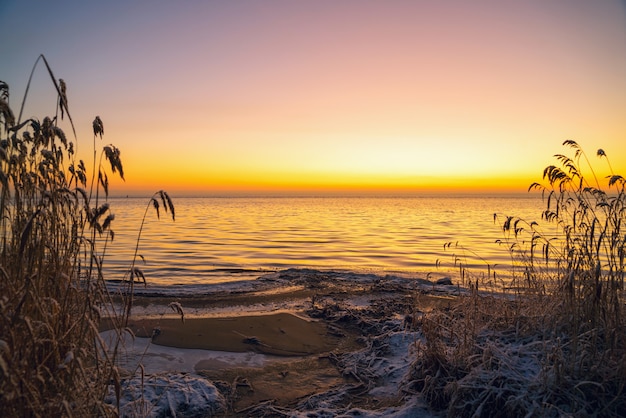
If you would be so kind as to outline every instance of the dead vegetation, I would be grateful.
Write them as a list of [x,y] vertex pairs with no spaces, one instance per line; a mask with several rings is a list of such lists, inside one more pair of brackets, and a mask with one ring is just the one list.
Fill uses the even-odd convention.
[[[17,118],[9,105],[9,85],[0,81],[0,228],[2,232],[0,249],[0,415],[6,417],[31,416],[115,416],[117,405],[104,402],[110,385],[114,386],[119,399],[120,391],[118,370],[115,364],[116,350],[107,350],[98,334],[101,315],[107,315],[123,329],[131,304],[130,289],[142,274],[132,261],[128,274],[123,280],[126,284],[124,313],[116,312],[102,274],[102,266],[107,246],[115,239],[111,227],[115,216],[108,202],[108,175],[114,173],[124,177],[119,149],[110,144],[103,147],[99,158],[95,141],[105,133],[102,121],[98,116],[93,121],[94,155],[92,171],[76,154],[76,135],[70,114],[65,81],[56,79],[45,57],[40,56],[32,70],[40,63],[45,66],[58,97],[55,116],[22,120],[25,98]],[[165,206],[173,212],[171,202],[165,192],[159,192]],[[73,136],[67,136],[61,125],[70,126]]]
[[[425,340],[419,347],[409,384],[424,396],[433,407],[454,416],[621,416],[626,409],[626,324],[624,320],[624,265],[626,236],[623,227],[626,199],[624,178],[611,172],[608,178],[608,190],[603,190],[592,169],[593,185],[588,184],[580,167],[580,158],[587,158],[576,142],[567,141],[563,144],[574,150],[574,159],[560,154],[556,157],[563,167],[549,166],[544,172],[548,187],[534,183],[530,189],[541,189],[547,206],[542,215],[542,222],[530,222],[514,217],[505,216],[502,227],[506,237],[502,242],[511,253],[514,271],[513,281],[505,294],[490,292],[482,280],[471,281],[472,272],[463,270],[472,291],[469,295],[459,297],[450,309],[436,310],[421,318],[421,327]],[[597,156],[607,158],[600,149]]]

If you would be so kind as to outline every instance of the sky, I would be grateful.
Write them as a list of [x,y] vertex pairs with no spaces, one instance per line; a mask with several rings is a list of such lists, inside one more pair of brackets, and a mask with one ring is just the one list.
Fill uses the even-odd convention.
[[[174,1],[158,0],[62,1],[0,0],[0,79],[11,86],[10,104],[18,113],[31,70],[39,54],[44,54],[56,76],[67,83],[69,108],[76,127],[79,153],[89,166],[93,157],[92,121],[97,114],[104,122],[104,138],[95,142],[98,149],[110,142],[120,149],[126,181],[111,181],[112,194],[142,194],[164,189],[173,195],[271,194],[408,194],[487,191],[524,193],[532,182],[540,181],[544,166],[555,163],[552,155],[569,151],[561,145],[567,138],[579,142],[601,174],[607,163],[594,155],[602,147],[616,172],[626,175],[626,7],[623,1],[551,0],[506,1],[336,0],[297,1],[285,0]],[[54,115],[56,96],[44,66],[39,62],[27,96],[23,118]]]

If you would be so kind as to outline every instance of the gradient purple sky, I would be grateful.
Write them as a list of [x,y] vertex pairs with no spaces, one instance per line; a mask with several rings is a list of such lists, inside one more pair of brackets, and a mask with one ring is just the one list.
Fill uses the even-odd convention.
[[[67,81],[70,110],[78,130],[80,150],[87,162],[91,152],[91,122],[97,114],[105,121],[104,144],[113,143],[121,149],[127,180],[113,189],[122,194],[166,189],[174,194],[233,193],[340,193],[499,190],[523,191],[539,177],[566,138],[578,141],[603,171],[605,164],[594,157],[597,148],[604,148],[615,170],[626,176],[626,15],[623,1],[542,0],[520,1],[274,1],[57,1],[3,0],[0,6],[0,79],[11,85],[11,106],[18,111],[32,65],[41,52],[46,56],[57,77]],[[24,117],[54,114],[55,96],[42,65],[36,73]]]

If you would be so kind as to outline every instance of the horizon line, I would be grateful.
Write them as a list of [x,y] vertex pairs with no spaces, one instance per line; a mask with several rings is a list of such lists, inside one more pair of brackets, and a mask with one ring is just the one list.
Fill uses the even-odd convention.
[[[340,191],[334,192],[330,191],[318,192],[266,192],[236,191],[222,192],[170,191],[163,189],[169,195],[176,198],[422,198],[439,197],[443,198],[466,197],[535,197],[541,192],[521,191],[510,191],[486,190],[478,191],[474,190],[470,191],[404,192],[366,192],[358,191],[350,192]],[[109,198],[149,198],[159,191],[150,193],[143,191],[132,191],[127,193],[119,192],[114,192],[109,194]]]

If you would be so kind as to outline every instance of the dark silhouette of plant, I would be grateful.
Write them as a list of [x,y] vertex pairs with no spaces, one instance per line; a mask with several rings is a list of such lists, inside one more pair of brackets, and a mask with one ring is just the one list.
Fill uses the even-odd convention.
[[597,156],[606,161],[609,174],[603,183],[584,152],[576,142],[569,140],[562,144],[573,151],[573,157],[556,154],[557,164],[546,167],[542,175],[547,184],[532,183],[528,191],[540,191],[545,204],[540,221],[528,221],[519,217],[494,215],[494,220],[500,220],[504,238],[498,241],[511,253],[513,282],[503,285],[499,293],[479,291],[479,281],[466,280],[474,275],[461,265],[461,276],[470,284],[469,294],[460,297],[449,309],[431,313],[422,319],[425,342],[419,346],[411,383],[435,407],[447,409],[450,416],[622,416],[626,408],[626,333],[624,288],[626,233],[626,179],[614,172],[605,152],[598,149]]
[[[40,120],[33,118],[22,121],[22,115],[30,84],[29,80],[17,119],[9,106],[9,85],[0,81],[0,228],[2,235],[0,246],[0,416],[116,416],[116,406],[106,404],[104,400],[112,384],[119,399],[119,375],[116,365],[117,347],[107,347],[99,335],[100,319],[105,314],[117,325],[123,325],[130,310],[133,283],[137,273],[133,261],[126,282],[131,291],[125,293],[123,314],[115,313],[112,296],[107,288],[102,268],[106,247],[115,238],[111,227],[115,217],[108,202],[108,175],[104,163],[108,161],[111,173],[124,176],[119,150],[113,145],[106,145],[97,164],[95,146],[97,137],[103,138],[104,126],[99,116],[94,119],[94,167],[89,180],[87,165],[75,155],[76,132],[69,112],[66,82],[56,79],[45,57],[41,54],[33,67],[31,78],[39,61],[44,63],[58,96],[56,115]],[[173,217],[174,208],[167,194],[162,191],[155,194],[162,198]],[[73,142],[60,126],[66,117],[73,134]]]
[[[569,140],[563,144],[574,150],[574,158],[559,153],[555,157],[560,165],[550,165],[544,169],[543,176],[548,185],[533,183],[528,190],[540,190],[547,205],[542,213],[543,229],[536,222],[528,224],[528,229],[519,228],[520,218],[507,218],[503,225],[503,231],[512,234],[516,244],[511,247],[512,252],[534,281],[534,285],[541,283],[545,291],[557,297],[560,305],[558,310],[567,319],[563,322],[574,335],[594,329],[600,331],[602,343],[608,348],[614,349],[624,342],[623,294],[624,288],[626,234],[624,229],[626,218],[626,181],[622,176],[614,174],[606,153],[601,148],[596,155],[606,160],[610,173],[607,177],[607,185],[603,188],[585,153],[576,142]],[[593,180],[588,180],[580,164],[583,159]],[[537,280],[537,273],[541,270],[546,272],[539,277],[550,277],[552,281]]]

